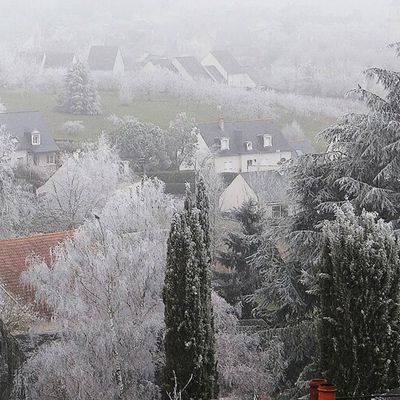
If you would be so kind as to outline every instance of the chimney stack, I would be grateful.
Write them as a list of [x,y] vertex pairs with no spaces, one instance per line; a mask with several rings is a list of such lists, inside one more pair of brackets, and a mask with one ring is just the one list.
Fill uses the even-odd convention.
[[318,400],[336,400],[336,394],[337,390],[335,386],[328,383],[324,383],[320,385],[319,385],[317,389],[318,395]]
[[326,384],[327,382],[325,379],[321,378],[319,379],[314,379],[309,382],[310,390],[310,400],[318,400],[318,387],[323,384]]
[[219,120],[219,127],[222,132],[224,131],[224,118],[222,114],[221,113]]

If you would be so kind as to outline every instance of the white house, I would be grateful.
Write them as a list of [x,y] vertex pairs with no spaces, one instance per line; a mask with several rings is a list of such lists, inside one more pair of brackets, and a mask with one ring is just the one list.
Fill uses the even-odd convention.
[[229,86],[233,87],[246,88],[253,88],[257,86],[244,67],[240,65],[234,57],[227,51],[220,50],[218,51],[212,51],[203,59],[201,63],[204,67],[208,68],[213,67],[222,76]]
[[237,121],[227,122],[221,117],[219,121],[215,122],[198,124],[198,139],[195,159],[181,164],[180,170],[191,170],[196,169],[207,163],[213,163],[216,173],[233,172],[237,173],[257,171],[277,170],[284,161],[296,157],[296,150],[289,143],[275,123],[271,120]]
[[95,74],[118,75],[122,75],[125,71],[125,67],[123,58],[119,47],[115,46],[103,46],[97,45],[91,47],[88,58],[88,65],[91,71]]
[[253,200],[257,201],[266,210],[266,216],[274,218],[280,218],[292,214],[292,206],[289,201],[288,192],[289,185],[287,180],[283,175],[276,171],[264,171],[262,172],[247,172],[236,175],[220,196],[219,203],[221,211],[226,212],[242,206],[246,201]]
[[59,148],[51,135],[48,127],[44,121],[41,114],[35,111],[30,111],[26,112],[12,112],[0,113],[0,126],[4,126],[7,132],[17,140],[16,157],[18,162],[22,165],[29,166],[45,167],[51,169],[56,168],[57,155],[59,151]]

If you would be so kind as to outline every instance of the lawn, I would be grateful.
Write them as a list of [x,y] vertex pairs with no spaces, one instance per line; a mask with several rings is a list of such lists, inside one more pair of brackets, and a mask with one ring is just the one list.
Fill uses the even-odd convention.
[[[103,131],[107,131],[112,127],[107,117],[113,114],[119,116],[132,115],[143,121],[151,122],[160,126],[166,128],[171,120],[173,120],[178,112],[186,112],[189,117],[195,119],[200,122],[206,122],[218,119],[218,112],[216,107],[200,103],[186,102],[178,99],[167,97],[162,97],[150,100],[146,99],[138,99],[127,105],[121,105],[117,92],[104,92],[100,93],[102,114],[97,116],[72,115],[55,111],[56,100],[54,95],[36,92],[32,93],[24,93],[2,89],[0,89],[0,97],[2,102],[8,111],[25,111],[29,110],[40,111],[56,139],[60,139],[71,138],[75,140],[84,141],[94,140]],[[69,120],[82,120],[85,127],[84,132],[78,137],[69,137],[62,131],[62,124]]]
[[[122,105],[116,92],[100,92],[102,114],[97,116],[86,116],[66,114],[55,111],[56,100],[54,95],[39,92],[25,93],[4,89],[0,89],[0,99],[9,111],[18,111],[35,110],[41,112],[56,139],[72,139],[78,141],[94,141],[102,131],[109,131],[112,127],[107,117],[113,114],[119,116],[132,115],[145,122],[151,122],[165,128],[178,112],[186,112],[189,117],[201,122],[217,121],[219,113],[215,106],[166,96],[155,99],[137,99],[128,105]],[[282,127],[296,119],[302,127],[307,136],[314,142],[317,133],[334,122],[334,119],[321,115],[314,115],[306,117],[294,115],[282,111],[278,119],[277,123]],[[72,137],[63,132],[62,125],[69,120],[81,120],[85,127],[84,132],[77,137]],[[323,143],[315,143],[318,150],[323,150]]]

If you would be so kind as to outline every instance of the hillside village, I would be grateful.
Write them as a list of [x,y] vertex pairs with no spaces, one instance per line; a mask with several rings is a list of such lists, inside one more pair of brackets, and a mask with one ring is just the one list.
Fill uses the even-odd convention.
[[10,17],[0,29],[0,400],[78,400],[108,399],[129,400],[281,400],[309,398],[315,400],[397,398],[400,387],[400,321],[399,164],[400,114],[398,75],[400,1],[384,0],[385,5],[350,5],[300,1],[215,5],[174,0],[165,5],[158,0],[113,5],[40,0],[33,16],[26,11],[26,0],[19,0],[18,5],[4,5]]

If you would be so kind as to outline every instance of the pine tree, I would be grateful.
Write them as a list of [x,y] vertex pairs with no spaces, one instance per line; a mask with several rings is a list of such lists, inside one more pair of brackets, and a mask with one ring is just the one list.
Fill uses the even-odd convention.
[[228,234],[224,241],[228,251],[221,252],[219,258],[220,262],[232,271],[227,274],[219,274],[224,283],[221,289],[221,294],[230,304],[234,305],[241,301],[242,304],[242,318],[252,318],[252,313],[253,303],[246,297],[254,294],[260,283],[260,278],[259,271],[252,267],[251,262],[261,243],[261,235],[263,228],[263,220],[264,214],[262,209],[255,200],[250,200],[232,212],[232,217],[240,223],[241,232],[232,232]]
[[74,114],[91,115],[96,115],[100,113],[99,96],[93,84],[90,79],[86,66],[81,62],[78,61],[71,64],[65,77],[64,86],[63,90],[59,96],[58,101],[58,109],[62,112]]
[[338,210],[334,221],[324,223],[322,235],[322,247],[319,277],[319,293],[321,317],[319,327],[321,369],[325,377],[335,384],[343,396],[377,393],[399,387],[400,380],[399,361],[400,340],[399,335],[399,281],[400,263],[399,252],[400,248],[390,225],[376,219],[376,214],[363,211],[360,217],[356,216],[352,207],[348,203]]
[[164,397],[168,399],[168,393],[173,393],[176,384],[178,392],[182,392],[182,399],[209,400],[216,398],[217,394],[217,385],[213,312],[211,301],[211,264],[209,243],[208,202],[203,182],[197,191],[196,202],[202,209],[193,206],[190,190],[187,190],[184,209],[180,214],[176,214],[172,223],[168,246],[166,273],[163,297],[165,308],[166,333],[164,342],[166,359],[166,364],[164,372]]
[[[400,73],[377,68],[366,70],[367,77],[377,80],[386,90],[386,97],[381,97],[360,87],[351,92],[365,103],[368,111],[364,114],[351,114],[344,117],[335,125],[322,132],[320,136],[328,145],[327,153],[308,155],[300,158],[292,170],[292,184],[291,193],[297,204],[292,223],[278,232],[266,232],[255,261],[255,266],[263,271],[263,285],[256,295],[257,310],[271,325],[272,331],[279,335],[285,343],[289,360],[287,383],[291,386],[303,384],[318,373],[318,354],[311,349],[317,349],[315,315],[319,308],[316,293],[318,286],[319,258],[321,242],[321,222],[334,219],[336,208],[349,200],[358,215],[363,209],[377,213],[380,218],[396,227],[399,222],[400,208],[400,151]],[[284,253],[275,250],[279,241],[287,243]],[[399,53],[400,45],[394,46]],[[291,392],[290,397],[300,394]]]

